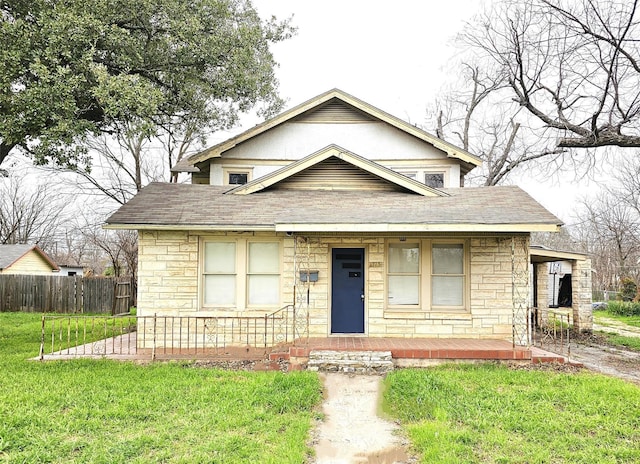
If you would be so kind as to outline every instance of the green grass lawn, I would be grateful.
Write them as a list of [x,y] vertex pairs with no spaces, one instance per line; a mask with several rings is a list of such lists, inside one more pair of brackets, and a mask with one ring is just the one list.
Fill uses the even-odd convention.
[[[623,348],[627,348],[636,351],[640,351],[640,337],[634,337],[619,335],[614,333],[610,333],[605,331],[606,332],[597,332],[598,334],[603,336],[609,344]],[[612,319],[631,326],[640,327],[640,316],[623,316],[611,313],[607,311],[593,311],[594,321],[602,325],[606,326],[605,322],[603,318]]]
[[635,351],[640,351],[640,337],[632,337],[619,335],[614,333],[598,332],[598,334],[603,336],[609,344],[613,345],[619,348],[626,348]]
[[37,355],[39,347],[40,315],[0,312],[0,462],[103,463],[129,462],[134,463],[302,463],[309,452],[307,445],[309,433],[321,396],[321,385],[316,374],[304,372],[284,374],[276,372],[234,372],[192,367],[184,363],[158,363],[144,366],[105,360],[88,360],[40,362],[26,360]]
[[640,316],[624,316],[611,313],[605,310],[593,311],[594,320],[597,322],[604,317],[604,318],[613,319],[631,326],[640,327]]
[[640,388],[620,380],[585,372],[575,374],[535,370],[512,370],[504,366],[486,364],[482,365],[449,365],[423,370],[398,370],[386,377],[384,398],[386,411],[403,424],[422,462],[430,463],[640,463]]

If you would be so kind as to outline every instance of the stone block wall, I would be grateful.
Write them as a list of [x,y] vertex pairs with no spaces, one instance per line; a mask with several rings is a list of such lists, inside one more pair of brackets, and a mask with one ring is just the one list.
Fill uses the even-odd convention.
[[573,295],[572,302],[573,322],[574,328],[580,332],[590,332],[593,328],[592,301],[592,289],[591,260],[589,259],[572,261],[572,287]]
[[[385,295],[386,281],[386,238],[373,235],[318,235],[306,237],[290,237],[283,234],[262,233],[250,235],[270,238],[277,236],[283,243],[283,252],[281,282],[282,306],[295,302],[301,313],[309,312],[309,336],[325,337],[330,335],[330,260],[332,248],[365,248],[365,291],[365,334],[372,337],[418,337],[512,339],[513,327],[514,284],[512,262],[512,236],[465,237],[468,248],[468,311],[434,312],[426,310],[403,310],[387,308]],[[238,314],[232,310],[204,311],[199,307],[199,249],[201,236],[249,237],[246,233],[209,233],[165,231],[141,231],[139,242],[139,277],[138,314],[142,316],[200,316],[263,315],[267,311],[251,311]],[[528,270],[528,253],[521,251],[528,248],[528,235],[517,235],[516,260]],[[298,279],[300,270],[318,271],[319,279],[313,283],[303,283]],[[528,281],[519,281],[516,293],[529,294]]]

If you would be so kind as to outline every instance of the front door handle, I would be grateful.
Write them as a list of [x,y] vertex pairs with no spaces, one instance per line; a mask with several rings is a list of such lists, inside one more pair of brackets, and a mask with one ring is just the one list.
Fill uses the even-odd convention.
[[365,297],[365,295],[363,294],[361,294],[361,299],[364,303]]

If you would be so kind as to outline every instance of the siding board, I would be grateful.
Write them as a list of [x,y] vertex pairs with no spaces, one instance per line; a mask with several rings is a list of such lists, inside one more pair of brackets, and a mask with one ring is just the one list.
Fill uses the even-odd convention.
[[331,157],[286,179],[279,182],[271,188],[276,189],[301,190],[361,190],[384,191],[405,191],[399,186],[387,181],[383,181],[376,176],[338,158]]

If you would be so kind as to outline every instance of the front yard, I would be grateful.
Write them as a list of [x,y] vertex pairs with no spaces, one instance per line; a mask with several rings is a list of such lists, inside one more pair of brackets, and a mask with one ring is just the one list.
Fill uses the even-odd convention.
[[478,365],[447,365],[431,369],[396,371],[386,378],[385,409],[403,423],[413,444],[425,463],[640,463],[640,389],[632,384],[586,371],[575,373],[533,369],[515,369],[493,364]]
[[[322,399],[320,380],[315,373],[240,372],[203,368],[177,362],[140,365],[102,360],[86,360],[46,362],[26,361],[39,351],[40,315],[0,312],[0,462],[105,463],[117,462],[162,463],[302,463],[309,459],[309,435]],[[419,370],[398,370],[385,378],[385,410],[403,425],[421,462],[518,463],[640,463],[640,388],[629,383],[584,371],[578,373],[535,369],[511,369],[502,365],[485,364],[481,365],[451,365]]]
[[301,463],[308,453],[307,440],[315,408],[321,400],[321,386],[317,375],[305,372],[285,374],[275,372],[263,373],[239,372],[194,368],[185,363],[159,363],[145,366],[105,360],[58,361],[45,363],[25,361],[39,351],[40,316],[32,314],[0,313],[0,462],[104,463],[121,462],[147,463],[160,462],[200,463],[205,462],[244,463]]

